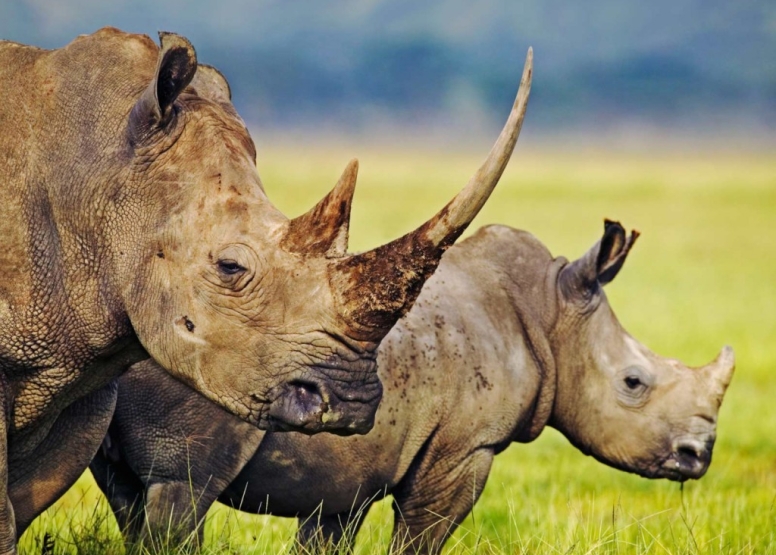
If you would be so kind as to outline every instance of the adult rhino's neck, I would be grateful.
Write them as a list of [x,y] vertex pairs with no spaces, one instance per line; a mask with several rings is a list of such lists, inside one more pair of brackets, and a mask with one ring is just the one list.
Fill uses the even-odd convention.
[[24,78],[37,85],[26,91],[35,110],[29,123],[34,132],[29,141],[29,157],[25,189],[25,211],[30,214],[28,235],[33,251],[42,249],[46,255],[39,257],[46,266],[33,273],[42,276],[40,287],[54,292],[39,302],[56,302],[58,291],[68,301],[57,309],[79,324],[72,329],[88,329],[88,349],[95,352],[110,349],[113,342],[133,335],[122,305],[118,269],[129,270],[137,266],[138,248],[154,216],[146,191],[133,190],[132,175],[136,161],[127,139],[128,114],[155,70],[157,52],[153,42],[146,37],[125,34],[113,29],[104,29],[93,35],[80,37],[62,49],[42,53]]

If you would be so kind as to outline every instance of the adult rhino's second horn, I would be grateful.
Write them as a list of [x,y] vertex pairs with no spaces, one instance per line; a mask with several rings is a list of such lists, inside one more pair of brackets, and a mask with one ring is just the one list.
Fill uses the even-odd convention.
[[349,162],[338,182],[331,192],[306,213],[290,220],[288,230],[283,240],[283,247],[291,251],[308,254],[321,254],[333,258],[345,256],[348,244],[349,223],[354,191],[356,184],[358,169],[358,162],[354,159]]
[[518,92],[507,122],[485,161],[459,194],[431,219],[414,231],[387,244],[370,251],[338,260],[331,277],[340,307],[340,313],[350,327],[353,337],[367,341],[380,339],[412,305],[427,278],[434,272],[443,253],[463,232],[482,208],[498,182],[510,158],[522,127],[531,87],[533,64],[533,51],[529,48]]

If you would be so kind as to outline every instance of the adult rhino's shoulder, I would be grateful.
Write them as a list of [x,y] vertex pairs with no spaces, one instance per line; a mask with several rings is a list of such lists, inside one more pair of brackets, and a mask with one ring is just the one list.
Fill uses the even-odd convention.
[[5,73],[9,74],[15,72],[16,67],[9,67],[15,60],[25,60],[47,52],[46,50],[35,46],[31,46],[16,42],[7,40],[0,40],[0,57],[2,57],[2,63],[4,67],[0,68],[0,73]]
[[13,41],[4,39],[0,39],[0,49],[5,49],[9,50],[22,49],[39,50],[43,50],[41,47],[27,45]]
[[107,26],[99,29],[93,33],[78,35],[73,42],[88,40],[108,40],[131,41],[136,41],[155,50],[159,50],[156,41],[146,34],[130,33],[114,27]]
[[114,27],[106,26],[90,34],[83,34],[78,36],[69,44],[64,48],[85,43],[114,44],[119,44],[125,47],[129,46],[154,55],[158,52],[158,47],[153,39],[145,34],[138,34],[126,32]]
[[[0,40],[0,56],[3,60],[0,74],[13,75],[21,71],[33,71],[33,65],[44,59],[48,60],[43,64],[65,67],[92,67],[96,65],[113,65],[120,64],[130,74],[136,73],[138,68],[133,60],[143,61],[147,72],[153,71],[158,52],[158,48],[155,43],[148,35],[128,33],[112,27],[104,27],[91,34],[80,35],[62,48],[51,50],[9,41]],[[130,66],[123,66],[130,61]]]

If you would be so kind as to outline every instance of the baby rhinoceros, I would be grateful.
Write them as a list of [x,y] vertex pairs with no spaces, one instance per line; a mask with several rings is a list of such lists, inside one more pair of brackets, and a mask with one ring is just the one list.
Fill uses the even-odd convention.
[[450,249],[420,295],[415,307],[395,326],[379,349],[378,366],[385,390],[373,430],[367,436],[343,437],[258,432],[174,381],[146,360],[120,379],[118,405],[108,438],[91,468],[125,528],[139,534],[144,521],[155,527],[177,522],[194,529],[215,499],[246,511],[298,517],[301,522],[300,541],[350,541],[372,502],[390,493],[395,498],[394,546],[412,551],[438,552],[455,527],[466,517],[484,487],[494,457],[514,441],[531,442],[547,424],[560,430],[578,449],[608,465],[646,477],[681,481],[702,477],[710,464],[719,407],[734,370],[733,350],[726,346],[714,362],[695,370],[655,354],[631,337],[618,323],[602,288],[617,275],[638,234],[627,236],[621,224],[607,221],[602,239],[580,259],[553,258],[545,246],[528,233],[502,226],[488,226]]

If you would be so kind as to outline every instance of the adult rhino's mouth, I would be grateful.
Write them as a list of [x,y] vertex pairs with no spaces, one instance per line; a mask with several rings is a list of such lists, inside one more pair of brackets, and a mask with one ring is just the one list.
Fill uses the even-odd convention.
[[326,432],[342,435],[365,434],[372,429],[377,409],[382,396],[382,385],[373,371],[365,379],[343,380],[341,376],[331,376],[332,373],[340,374],[348,371],[337,369],[319,369],[320,377],[309,379],[294,379],[279,387],[259,423],[259,427],[272,431],[294,431],[310,434]]
[[330,408],[319,388],[316,384],[295,381],[284,385],[279,396],[271,403],[267,412],[267,420],[271,431],[309,431],[313,433],[318,430]]

